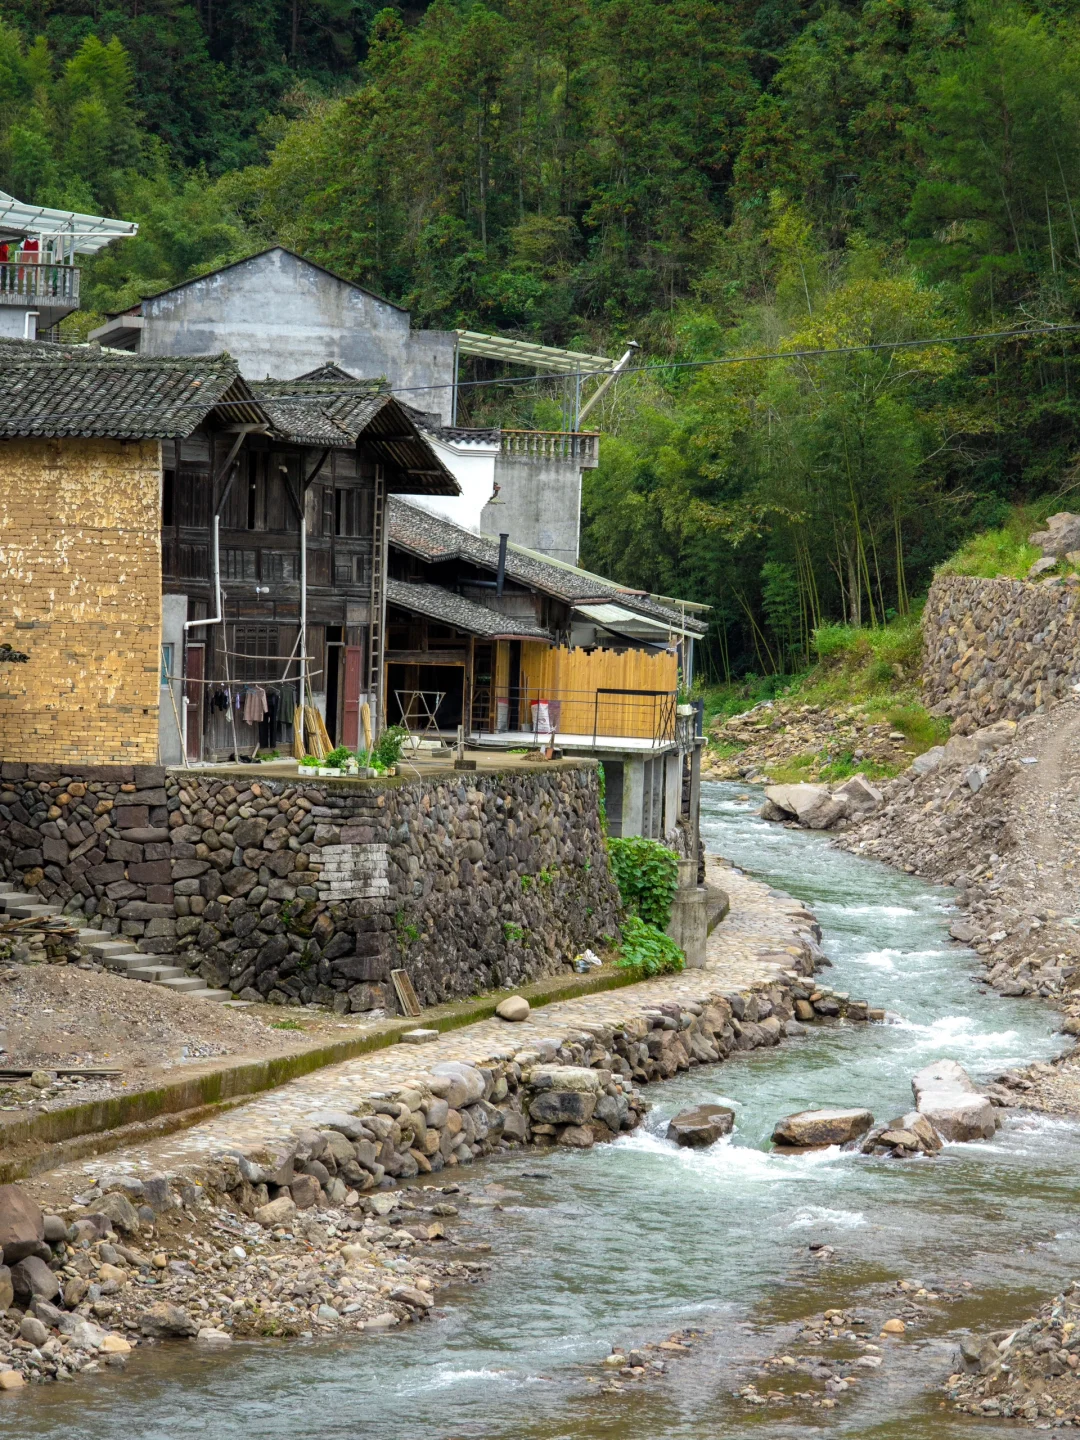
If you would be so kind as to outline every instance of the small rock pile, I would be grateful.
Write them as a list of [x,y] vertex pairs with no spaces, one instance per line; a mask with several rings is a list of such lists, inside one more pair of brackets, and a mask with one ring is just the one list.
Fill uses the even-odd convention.
[[618,1394],[630,1383],[654,1380],[665,1374],[672,1361],[690,1354],[694,1345],[709,1336],[711,1332],[693,1328],[673,1332],[665,1341],[645,1343],[637,1347],[623,1349],[615,1345],[602,1362],[604,1369],[614,1373],[609,1379],[593,1376],[586,1376],[587,1383],[597,1385],[597,1394]]
[[713,744],[728,750],[738,746],[738,753],[725,757],[706,747],[703,757],[703,774],[720,780],[763,779],[773,768],[806,761],[806,779],[815,780],[823,767],[844,757],[893,771],[909,764],[912,752],[908,738],[887,724],[874,722],[853,706],[841,711],[813,705],[794,705],[779,701],[767,701],[739,715],[715,721],[709,736]]
[[1074,1281],[1016,1329],[967,1339],[960,1346],[960,1368],[948,1377],[943,1389],[954,1409],[976,1415],[995,1416],[1036,1423],[1045,1428],[1047,1419],[1057,1426],[1080,1426],[1080,1282]]
[[423,1244],[446,1237],[444,1217],[456,1217],[459,1208],[443,1197],[459,1193],[458,1185],[357,1198],[352,1207],[295,1212],[272,1231],[246,1219],[227,1192],[161,1176],[139,1182],[122,1175],[105,1182],[123,1188],[85,1193],[59,1214],[44,1214],[19,1186],[0,1187],[0,1235],[5,1263],[0,1269],[0,1390],[17,1390],[27,1383],[61,1380],[121,1365],[134,1347],[171,1338],[226,1345],[235,1336],[329,1333],[338,1330],[381,1330],[424,1317],[432,1309],[437,1286],[479,1278],[485,1264],[430,1257]]

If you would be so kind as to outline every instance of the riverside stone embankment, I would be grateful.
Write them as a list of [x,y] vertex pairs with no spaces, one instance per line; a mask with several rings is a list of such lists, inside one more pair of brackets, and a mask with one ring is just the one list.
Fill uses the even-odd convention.
[[[456,1257],[463,1166],[504,1147],[527,1144],[587,1147],[637,1124],[645,1105],[636,1087],[801,1033],[795,1010],[811,1020],[868,1019],[868,1007],[819,985],[813,971],[821,962],[816,923],[803,907],[728,869],[713,866],[709,875],[732,894],[732,916],[710,936],[706,968],[555,1005],[517,1025],[490,1020],[444,1036],[421,1052],[405,1045],[320,1072],[184,1134],[39,1178],[22,1188],[50,1217],[33,1265],[9,1267],[16,1304],[0,1324],[0,1369],[30,1380],[55,1378],[124,1354],[135,1344],[169,1335],[225,1344],[231,1335],[381,1329],[429,1314],[440,1285],[479,1274],[482,1263]],[[498,1203],[498,1189],[476,1187],[469,1203]]]
[[414,780],[334,780],[114,766],[78,769],[5,763],[0,768],[0,862],[4,876],[93,928],[131,940],[133,949],[173,962],[244,998],[287,1004],[318,1004],[342,1013],[379,1009],[390,1002],[389,970],[405,968],[422,1003],[429,1005],[554,974],[570,956],[616,932],[620,906],[604,853],[595,762],[579,760],[463,776],[451,770]]
[[932,582],[922,619],[924,646],[923,684],[927,705],[953,721],[953,734],[961,734],[1003,719],[1016,720],[1066,693],[1080,678],[1080,577],[1053,578],[1038,584],[1017,580],[943,576]]

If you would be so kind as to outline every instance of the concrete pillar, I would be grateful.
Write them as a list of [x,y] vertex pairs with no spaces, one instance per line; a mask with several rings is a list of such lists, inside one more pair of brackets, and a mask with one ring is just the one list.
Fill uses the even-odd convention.
[[708,933],[708,894],[706,887],[697,883],[697,859],[685,859],[679,861],[679,888],[673,900],[670,920],[666,932],[683,950],[688,968],[704,968]]
[[664,796],[661,838],[666,839],[674,834],[679,813],[682,763],[680,755],[677,751],[664,756]]
[[622,811],[622,828],[621,833],[623,837],[647,834],[644,827],[645,785],[645,760],[635,756],[627,756],[624,761],[623,770]]
[[184,636],[183,626],[188,614],[188,596],[168,594],[162,597],[162,643],[167,657],[171,653],[170,673],[175,677],[171,683],[172,695],[170,700],[169,685],[160,686],[159,725],[159,745],[160,763],[166,765],[179,765],[183,763],[182,745],[176,718],[183,715],[183,687],[182,676]]

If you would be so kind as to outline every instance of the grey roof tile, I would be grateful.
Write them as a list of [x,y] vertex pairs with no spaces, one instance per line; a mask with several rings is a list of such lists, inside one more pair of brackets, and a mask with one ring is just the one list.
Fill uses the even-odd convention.
[[250,404],[250,395],[231,356],[160,358],[129,356],[92,347],[70,347],[18,341],[0,345],[0,436],[105,437],[126,439],[182,437],[191,433],[219,401],[229,397]]
[[436,585],[389,579],[387,583],[387,603],[445,622],[461,630],[488,638],[530,638],[554,643],[555,636],[539,626],[513,616],[508,616]]
[[[572,605],[593,602],[617,603],[636,613],[703,634],[707,625],[670,607],[663,606],[646,596],[574,567],[555,562],[511,543],[507,550],[506,575],[512,579]],[[392,545],[431,563],[455,559],[467,560],[494,573],[497,569],[499,544],[495,539],[480,535],[404,500],[393,499],[389,511],[389,538]]]

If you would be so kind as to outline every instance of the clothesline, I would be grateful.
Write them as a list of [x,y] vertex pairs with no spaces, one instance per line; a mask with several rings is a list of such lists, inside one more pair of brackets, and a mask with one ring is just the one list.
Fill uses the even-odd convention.
[[[199,684],[220,686],[233,689],[239,689],[253,685],[290,685],[294,686],[299,684],[299,677],[286,678],[272,677],[247,680],[238,680],[234,677],[227,679],[216,679],[177,675],[165,671],[164,673],[168,681],[178,681],[190,685]],[[309,678],[323,674],[322,669],[308,671]],[[266,657],[250,657],[265,659]]]

